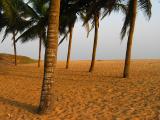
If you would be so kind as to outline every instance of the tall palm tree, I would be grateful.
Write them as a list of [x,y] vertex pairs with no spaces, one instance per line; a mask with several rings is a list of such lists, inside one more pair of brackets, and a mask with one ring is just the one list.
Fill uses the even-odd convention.
[[87,7],[85,13],[86,11],[86,21],[92,20],[92,28],[96,27],[95,28],[94,35],[94,39],[93,50],[91,64],[89,71],[90,72],[92,72],[94,68],[96,58],[96,54],[98,39],[98,34],[99,22],[99,18],[101,14],[101,13],[103,9],[103,14],[102,19],[108,15],[110,15],[112,11],[117,11],[122,10],[122,12],[125,12],[125,8],[126,9],[124,5],[123,4],[122,5],[120,0],[112,0],[114,1],[106,0],[94,0],[96,1],[92,1],[89,6],[91,7]]
[[79,16],[84,23],[85,23],[84,26],[89,34],[89,25],[87,20],[86,22],[86,19],[83,13],[85,13],[83,12],[87,10],[86,9],[89,5],[92,0],[82,1],[75,1],[77,0],[73,1],[72,0],[70,1],[62,1],[61,4],[61,10],[60,21],[60,25],[59,29],[61,36],[64,35],[64,37],[60,40],[59,45],[63,42],[66,37],[67,39],[68,34],[70,35],[69,38],[68,51],[66,65],[66,69],[70,68],[69,67],[70,59],[71,52],[72,42],[73,31],[74,25],[77,19],[77,15],[79,15]]
[[41,58],[41,54],[42,42],[45,47],[46,43],[47,38],[46,38],[48,22],[47,23],[48,19],[48,10],[49,6],[48,5],[49,1],[47,0],[31,0],[27,3],[30,4],[31,4],[30,10],[32,11],[32,15],[31,13],[30,16],[32,19],[32,25],[30,26],[25,26],[27,27],[23,33],[16,39],[16,41],[21,40],[22,44],[23,43],[27,42],[31,40],[31,41],[35,40],[35,38],[39,37],[39,49],[38,56],[39,54],[38,59],[38,67],[40,67]]
[[86,17],[82,17],[84,18],[84,25],[90,21],[92,21],[92,27],[91,29],[95,28],[94,35],[93,51],[92,54],[91,66],[90,67],[89,72],[92,72],[94,68],[96,55],[97,45],[98,40],[98,36],[99,20],[101,8],[98,3],[99,3],[99,1],[93,0],[94,1],[89,1],[91,2],[87,5],[89,6],[86,6],[85,10],[81,11],[83,12],[82,14]]
[[29,22],[25,20],[25,18],[27,14],[24,13],[29,10],[27,6],[26,5],[23,0],[14,0],[10,1],[6,0],[7,1],[2,0],[0,3],[2,12],[0,13],[2,14],[1,21],[3,21],[1,25],[4,25],[2,26],[7,28],[5,28],[5,32],[2,42],[3,42],[7,36],[7,35],[11,33],[13,35],[12,39],[13,41],[14,51],[15,61],[15,65],[17,65],[17,58],[16,41],[16,36],[18,32],[18,31],[22,31],[24,30],[24,26],[28,25],[30,24],[30,20]]
[[[66,13],[61,14],[60,19],[60,24],[59,31],[62,37],[63,34],[65,36],[60,40],[59,45],[62,44],[62,43],[65,39],[65,37],[66,39],[69,33],[69,38],[68,51],[66,65],[66,69],[70,68],[69,67],[71,53],[72,43],[73,31],[75,23],[77,19],[77,15],[76,11],[73,10],[73,8],[69,7],[71,9],[67,10],[65,8],[65,12]],[[79,14],[80,17],[83,22],[85,20],[83,14]],[[89,25],[87,22],[85,25],[87,31],[89,32]],[[72,6],[74,6],[73,4]],[[62,11],[60,12],[62,13]]]
[[48,28],[47,45],[45,53],[44,73],[42,89],[41,95],[39,108],[38,110],[39,114],[45,114],[49,113],[53,110],[54,98],[54,89],[53,91],[54,83],[54,73],[56,65],[57,57],[58,38],[59,21],[60,9],[60,0],[51,0],[50,4],[49,19]]
[[128,78],[129,76],[130,65],[131,57],[131,51],[133,39],[134,30],[135,26],[137,11],[137,7],[138,5],[140,9],[142,9],[145,14],[149,19],[151,16],[151,5],[152,7],[150,0],[129,0],[127,4],[128,8],[127,15],[126,13],[126,18],[121,32],[122,38],[123,39],[128,28],[129,26],[129,32],[127,45],[126,54],[125,63],[123,75],[124,78]]
[[[14,63],[16,67],[17,65],[17,53],[16,40],[16,36],[18,32],[14,31],[16,30],[12,30],[10,31],[12,35],[12,39],[14,51]],[[2,41],[3,42],[6,37],[6,34],[9,34],[9,30],[8,32],[6,28],[5,32],[6,32]]]
[[95,29],[94,34],[95,32],[94,37],[93,51],[92,56],[91,65],[89,71],[90,72],[92,72],[94,68],[96,56],[97,45],[98,39],[98,35],[99,21],[99,13],[95,12],[94,16],[94,20],[95,24],[94,22],[95,26]]
[[[70,34],[69,38],[68,51],[66,65],[66,69],[70,68],[69,67],[70,59],[71,52],[72,40],[73,30],[75,23],[77,19],[77,15],[75,10],[73,9],[73,5],[71,6],[72,5],[68,6],[65,5],[69,3],[62,2],[61,5],[62,5],[61,8],[60,23],[60,25],[59,30],[61,35],[64,34],[64,36],[59,43],[59,45],[62,43],[67,36],[69,34]],[[66,6],[65,8],[63,7]]]
[[72,40],[73,28],[75,26],[69,26],[69,35],[70,33],[69,40],[68,49],[67,60],[66,65],[66,69],[68,69],[70,61],[70,57],[71,51]]
[[[54,82],[54,71],[56,66],[57,56],[58,38],[59,25],[60,7],[60,0],[51,0],[50,4],[49,17],[47,37],[47,44],[45,54],[44,72],[43,82],[42,87],[41,95],[39,108],[38,110],[39,114],[45,114],[49,113],[53,110],[54,98],[54,92],[53,88]],[[77,9],[77,7],[74,8]],[[84,5],[83,3],[82,5]]]

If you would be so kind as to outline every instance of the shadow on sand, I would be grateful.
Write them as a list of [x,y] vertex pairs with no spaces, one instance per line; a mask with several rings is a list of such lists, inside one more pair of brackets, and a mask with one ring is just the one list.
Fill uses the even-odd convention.
[[0,95],[0,102],[5,103],[3,104],[8,104],[8,105],[16,107],[24,110],[29,112],[33,114],[36,114],[37,112],[37,106],[36,106],[29,104],[24,103],[14,100],[7,98],[1,97]]

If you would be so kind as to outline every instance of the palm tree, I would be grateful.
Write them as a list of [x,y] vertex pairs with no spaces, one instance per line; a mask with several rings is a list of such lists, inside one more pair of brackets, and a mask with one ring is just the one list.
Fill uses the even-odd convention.
[[29,13],[25,14],[26,11],[29,12],[28,10],[29,10],[25,3],[24,4],[23,0],[14,0],[10,1],[6,0],[7,1],[2,0],[0,3],[1,7],[1,21],[3,21],[1,25],[2,25],[1,28],[3,27],[7,27],[5,28],[5,32],[2,42],[3,42],[7,36],[7,35],[11,33],[13,35],[12,39],[13,41],[14,51],[15,61],[15,65],[17,65],[17,58],[16,41],[16,36],[18,32],[18,31],[22,31],[24,30],[24,26],[31,24],[30,23],[30,21],[26,21],[24,18],[29,15],[27,14]]
[[[44,74],[42,88],[40,103],[39,108],[38,110],[39,114],[45,114],[49,113],[53,110],[54,98],[54,92],[53,88],[54,82],[54,71],[56,66],[57,56],[58,38],[59,21],[60,11],[60,1],[58,0],[51,0],[50,7],[49,16],[48,29],[47,42],[45,54],[44,72]],[[73,8],[75,9],[78,11],[84,4],[74,3],[74,4],[76,7]],[[76,6],[80,5],[79,6],[79,8]],[[80,6],[81,4],[82,6]],[[78,10],[77,9],[78,8]]]
[[[17,33],[15,30],[11,31],[10,32],[12,32],[12,36],[13,34],[12,38],[13,42],[14,54],[14,63],[16,67],[17,65],[17,53],[16,40],[16,36],[18,32]],[[5,32],[7,33],[4,35],[3,41],[2,39],[2,43],[6,37],[6,34],[10,34],[9,33],[9,32],[8,30],[7,32],[7,28]]]
[[98,7],[98,2],[100,1],[93,0],[95,1],[90,1],[86,7],[84,9],[81,14],[82,14],[84,20],[84,24],[82,25],[84,25],[90,21],[92,21],[92,27],[91,29],[95,28],[94,35],[94,40],[93,49],[92,58],[91,65],[89,71],[90,72],[92,72],[94,68],[96,55],[96,51],[98,39],[98,33],[99,23],[99,19],[101,7],[99,5]]
[[125,63],[123,76],[124,78],[128,78],[129,76],[130,64],[131,56],[131,52],[133,37],[135,25],[136,19],[137,10],[137,6],[139,6],[147,16],[149,19],[151,16],[151,5],[152,7],[150,0],[129,0],[127,6],[128,6],[128,10],[126,16],[126,17],[122,30],[121,34],[122,36],[122,40],[124,37],[126,32],[128,27],[129,27],[129,32],[127,45],[126,54]]
[[73,28],[75,26],[69,26],[69,31],[70,35],[69,39],[68,52],[66,65],[66,69],[68,69],[70,61],[70,57],[71,51],[72,40]]
[[[67,36],[69,34],[70,34],[69,38],[68,51],[66,65],[66,69],[70,68],[69,67],[70,59],[71,50],[72,42],[72,38],[74,25],[77,19],[77,15],[75,10],[73,9],[73,5],[71,6],[72,5],[68,6],[65,5],[68,4],[69,3],[65,3],[65,1],[63,2],[61,2],[61,6],[62,4],[61,8],[60,23],[60,25],[59,30],[61,35],[65,34],[64,35],[64,36],[59,43],[59,45],[62,43]],[[65,9],[64,6],[66,6]]]
[[97,45],[98,39],[98,35],[99,21],[99,13],[95,12],[94,16],[94,20],[95,24],[94,22],[95,26],[95,31],[94,40],[93,49],[92,58],[91,65],[89,71],[90,72],[92,72],[94,68],[96,55]]
[[30,4],[31,4],[30,11],[31,9],[32,13],[30,16],[32,19],[32,25],[30,26],[25,26],[28,28],[15,40],[17,41],[21,39],[21,42],[24,43],[29,41],[30,39],[31,41],[38,37],[39,39],[39,49],[38,56],[39,54],[38,59],[38,67],[40,67],[41,58],[41,54],[42,42],[44,46],[46,45],[47,35],[47,30],[48,22],[47,24],[48,18],[48,10],[49,6],[48,5],[49,1],[43,0],[31,0],[27,3]]
[[101,0],[97,1],[92,1],[89,6],[91,7],[87,7],[85,12],[86,16],[86,20],[85,20],[84,24],[90,20],[94,21],[92,23],[92,28],[96,27],[95,28],[94,35],[94,40],[93,49],[92,58],[91,65],[89,71],[90,72],[92,72],[94,68],[96,56],[96,52],[98,40],[98,34],[99,22],[99,18],[101,14],[102,9],[103,10],[103,14],[102,19],[108,15],[110,15],[112,11],[117,11],[122,10],[122,12],[125,12],[125,8],[126,9],[124,5],[120,3],[122,2],[118,0],[109,1],[111,0]]
[[49,15],[48,32],[47,41],[47,45],[45,53],[44,73],[42,89],[41,95],[39,108],[38,110],[39,114],[45,114],[49,113],[53,110],[54,98],[54,89],[53,91],[54,83],[54,71],[56,66],[57,56],[58,38],[59,21],[60,9],[60,0],[51,0],[50,7]]
[[78,2],[72,1],[62,1],[61,4],[61,10],[60,21],[60,25],[59,29],[61,37],[63,35],[65,36],[60,40],[59,45],[63,42],[66,37],[67,39],[68,34],[70,35],[69,38],[68,51],[66,65],[66,69],[70,68],[69,67],[71,51],[72,41],[73,31],[74,25],[77,19],[77,15],[79,15],[82,21],[86,22],[85,23],[84,25],[87,30],[88,34],[89,32],[89,25],[83,13],[84,13],[85,9],[89,6],[90,0],[86,1],[76,1]]

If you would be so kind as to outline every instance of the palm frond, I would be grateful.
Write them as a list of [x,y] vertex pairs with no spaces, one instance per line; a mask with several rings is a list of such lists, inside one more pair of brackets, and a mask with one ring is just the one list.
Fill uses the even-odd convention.
[[132,17],[133,5],[133,0],[129,0],[127,4],[128,7],[127,10],[124,23],[123,26],[121,30],[121,40],[123,40],[124,36],[125,36],[128,29],[130,25]]
[[143,10],[144,15],[149,19],[151,18],[151,13],[152,15],[151,11],[152,5],[150,0],[140,0],[138,1],[140,9]]
[[58,46],[62,44],[65,39],[65,37],[66,39],[69,33],[69,31],[65,33],[65,34],[58,44]]
[[16,40],[16,42],[20,40],[21,40],[22,43],[28,42],[30,40],[31,41],[36,39],[34,38],[36,38],[40,35],[37,33],[41,33],[37,31],[41,30],[40,26],[38,24],[36,25],[35,25],[30,28],[20,35]]

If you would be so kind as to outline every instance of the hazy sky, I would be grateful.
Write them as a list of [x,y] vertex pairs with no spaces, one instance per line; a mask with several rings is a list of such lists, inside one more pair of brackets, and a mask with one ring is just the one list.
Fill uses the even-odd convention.
[[[160,4],[157,0],[152,0],[153,7],[152,10],[152,17],[150,21],[148,22],[141,12],[138,13],[138,17],[137,18],[135,31],[133,45],[132,54],[132,58],[135,59],[160,59],[160,13],[159,15],[160,8]],[[118,13],[111,13],[113,14],[106,18],[100,22],[99,35],[97,51],[97,55],[96,59],[100,60],[101,59],[124,59],[125,57],[125,53],[127,38],[125,38],[121,43],[120,36],[120,31],[123,23],[124,17],[122,14]],[[82,23],[80,20],[76,23],[73,34],[73,39],[71,57],[72,60],[76,60],[78,59],[82,60],[91,59],[93,45],[94,31],[91,32],[89,37],[87,39],[86,36],[86,30],[82,27]],[[19,55],[24,55],[37,59],[38,55],[38,40],[34,40],[34,41],[24,44],[18,43],[17,46],[17,51]],[[10,35],[3,44],[0,44],[0,52],[3,53],[13,53],[13,47],[11,43],[11,38]],[[58,49],[58,59],[61,60],[65,60],[67,56],[68,42],[66,39]],[[42,54],[44,55],[44,48]],[[1,35],[1,40],[2,38],[2,33]]]

